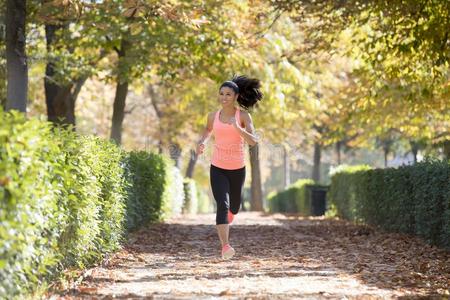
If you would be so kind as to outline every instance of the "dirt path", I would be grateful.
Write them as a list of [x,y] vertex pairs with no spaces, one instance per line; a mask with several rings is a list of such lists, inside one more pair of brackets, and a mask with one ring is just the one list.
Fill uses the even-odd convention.
[[240,213],[231,228],[231,241],[237,252],[233,261],[222,261],[219,257],[220,248],[213,223],[214,215],[191,216],[183,219],[175,218],[164,224],[155,224],[134,234],[126,247],[102,266],[89,270],[83,281],[73,289],[50,297],[56,299],[213,299],[222,297],[226,299],[386,299],[393,298],[416,299],[448,299],[450,283],[450,253],[428,245],[417,239],[397,234],[387,234],[367,227],[357,226],[343,221],[317,218],[304,219],[293,216],[275,215],[263,215],[256,213]]

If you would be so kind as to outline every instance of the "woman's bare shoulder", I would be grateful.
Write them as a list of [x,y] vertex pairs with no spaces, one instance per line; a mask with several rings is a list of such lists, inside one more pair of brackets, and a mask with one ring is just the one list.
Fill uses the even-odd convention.
[[244,110],[241,110],[240,113],[241,117],[242,117],[248,120],[251,120],[251,116],[249,112]]

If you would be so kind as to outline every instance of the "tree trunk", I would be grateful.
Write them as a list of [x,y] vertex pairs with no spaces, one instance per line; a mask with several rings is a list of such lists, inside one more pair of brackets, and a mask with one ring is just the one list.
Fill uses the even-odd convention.
[[[81,89],[88,77],[78,79],[74,84],[69,84],[64,86],[56,84],[51,80],[53,79],[47,77],[44,81],[46,97],[48,120],[56,124],[68,124],[73,125],[75,130],[76,121],[75,112],[75,106],[76,100]],[[47,70],[51,72],[49,67]]]
[[284,179],[284,188],[286,188],[291,184],[290,175],[290,163],[287,149],[285,145],[283,145],[283,163],[284,169],[283,167]]
[[71,90],[72,91],[68,100],[67,101],[68,105],[68,109],[66,111],[66,119],[69,124],[76,125],[75,108],[76,101],[82,87],[88,78],[88,76],[84,76],[80,78],[78,78],[75,82],[75,84]]
[[443,146],[443,150],[444,156],[448,161],[450,158],[450,140],[446,140],[445,142],[444,140]]
[[341,163],[341,151],[342,141],[338,141],[337,143],[336,141],[335,147],[337,163],[339,166]]
[[164,116],[164,111],[162,111],[159,107],[159,103],[163,102],[162,101],[161,96],[160,96],[155,88],[155,86],[150,84],[149,86],[148,84],[148,92],[150,96],[152,105],[158,118],[159,122],[159,133],[158,150],[161,155],[163,153],[164,141],[165,132],[166,128],[162,125],[162,121]]
[[170,157],[174,162],[176,167],[179,169],[181,169],[181,158],[180,160],[182,150],[179,144],[177,143],[170,143],[169,149],[169,153]]
[[[44,82],[47,110],[48,120],[56,124],[69,124],[73,125],[75,130],[76,121],[75,114],[75,105],[77,97],[88,77],[86,76],[71,80],[71,83],[64,85],[56,83],[55,76],[56,71],[54,62],[47,62],[46,71]],[[52,46],[55,42],[55,32],[65,27],[64,26],[56,25],[45,25],[47,48],[48,53],[52,51]]]
[[418,150],[419,149],[416,148],[412,149],[412,151],[414,162],[415,165],[418,161],[418,157],[417,159],[418,154]]
[[414,164],[416,164],[418,160],[417,157],[419,149],[419,147],[418,143],[414,141],[410,141],[411,151],[413,155],[414,160]]
[[384,157],[384,167],[387,168],[388,166],[388,156],[390,149],[388,146],[384,146],[386,147],[383,147]]
[[[60,105],[56,106],[57,102],[55,100],[58,94],[62,93],[63,88],[61,86],[57,85],[53,78],[55,73],[55,66],[53,62],[49,61],[46,66],[44,83],[48,121],[56,123],[65,115],[61,115],[60,110],[61,110]],[[45,25],[45,31],[47,52],[51,52],[51,45],[54,43],[55,33],[61,26],[52,25]]]
[[111,139],[115,141],[119,145],[121,144],[122,134],[122,127],[125,113],[126,99],[128,91],[129,82],[125,75],[123,77],[120,71],[125,63],[124,59],[126,55],[126,49],[129,43],[125,40],[122,39],[120,49],[116,49],[118,56],[118,67],[119,73],[117,77],[117,82],[116,91],[113,108],[112,124],[111,131]]
[[320,182],[320,175],[321,155],[321,147],[320,143],[316,142],[314,144],[314,156],[313,163],[312,178],[316,183]]
[[9,110],[14,109],[26,113],[28,85],[28,69],[26,53],[26,31],[25,33],[26,4],[26,0],[7,0],[6,9],[6,61],[7,66],[6,70],[7,76],[7,84],[6,109]]
[[122,132],[122,126],[124,118],[124,112],[126,103],[126,99],[128,91],[128,85],[129,85],[128,81],[120,82],[118,78],[113,108],[112,124],[111,135],[111,139],[115,141],[119,145],[121,144]]
[[260,168],[259,153],[259,145],[257,144],[249,148],[250,155],[251,173],[251,211],[263,211],[262,193],[261,178]]
[[198,157],[195,150],[191,150],[190,153],[190,157],[188,165],[186,172],[186,177],[188,178],[192,178],[193,176],[194,171],[195,167]]

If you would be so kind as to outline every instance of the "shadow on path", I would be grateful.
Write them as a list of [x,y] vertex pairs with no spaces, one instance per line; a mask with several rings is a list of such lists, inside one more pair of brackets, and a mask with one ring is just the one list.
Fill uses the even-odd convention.
[[237,255],[230,261],[222,261],[219,257],[220,247],[213,224],[213,215],[188,216],[173,219],[166,223],[152,225],[133,234],[125,248],[121,251],[105,266],[92,269],[81,285],[75,289],[61,294],[64,299],[89,298],[100,298],[203,299],[214,297],[225,297],[231,299],[280,299],[291,298],[314,299],[322,298],[379,299],[393,298],[412,299],[440,299],[448,297],[450,282],[450,253],[428,245],[419,239],[399,234],[390,234],[336,219],[310,218],[301,218],[294,215],[266,215],[255,213],[243,213],[238,215],[231,229],[231,241]]

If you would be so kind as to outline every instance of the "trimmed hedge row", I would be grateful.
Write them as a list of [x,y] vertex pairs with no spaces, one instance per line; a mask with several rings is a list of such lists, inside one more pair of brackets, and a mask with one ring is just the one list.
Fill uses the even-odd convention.
[[268,203],[270,212],[278,212],[299,213],[305,216],[311,215],[311,188],[323,188],[324,186],[315,184],[314,180],[308,179],[300,179],[285,190],[280,192],[273,192],[268,195]]
[[172,213],[180,212],[184,196],[182,177],[170,160],[159,155],[142,152],[127,153],[112,143],[92,136],[80,136],[70,130],[54,128],[48,123],[34,119],[28,120],[20,113],[7,113],[0,111],[0,298],[13,298],[29,292],[60,275],[63,270],[70,267],[83,268],[102,259],[106,254],[118,249],[125,233],[150,221],[161,219]]
[[213,202],[211,200],[210,195],[200,188],[196,188],[197,192],[196,196],[197,198],[197,213],[211,213],[215,211],[215,206]]
[[344,169],[334,174],[331,179],[330,199],[337,209],[338,215],[347,219],[378,226],[388,230],[414,234],[422,237],[431,243],[450,248],[450,163],[446,161],[433,161],[429,160],[410,166],[405,166],[397,168],[379,169],[368,170],[367,167]]
[[127,197],[126,198],[126,230],[134,230],[147,222],[161,220],[171,215],[180,213],[184,196],[182,176],[178,168],[173,167],[171,160],[158,154],[151,153],[143,151],[133,151],[124,156],[123,166],[125,171]]
[[[359,199],[356,197],[361,193],[357,190],[364,187],[364,178],[353,174],[361,174],[368,170],[371,170],[371,167],[366,165],[349,166],[345,165],[342,165],[330,171],[330,175],[332,179],[328,197],[330,203],[336,207],[339,216],[351,220],[356,220],[356,214],[360,211],[359,204]],[[350,185],[346,184],[350,181],[355,182]]]

